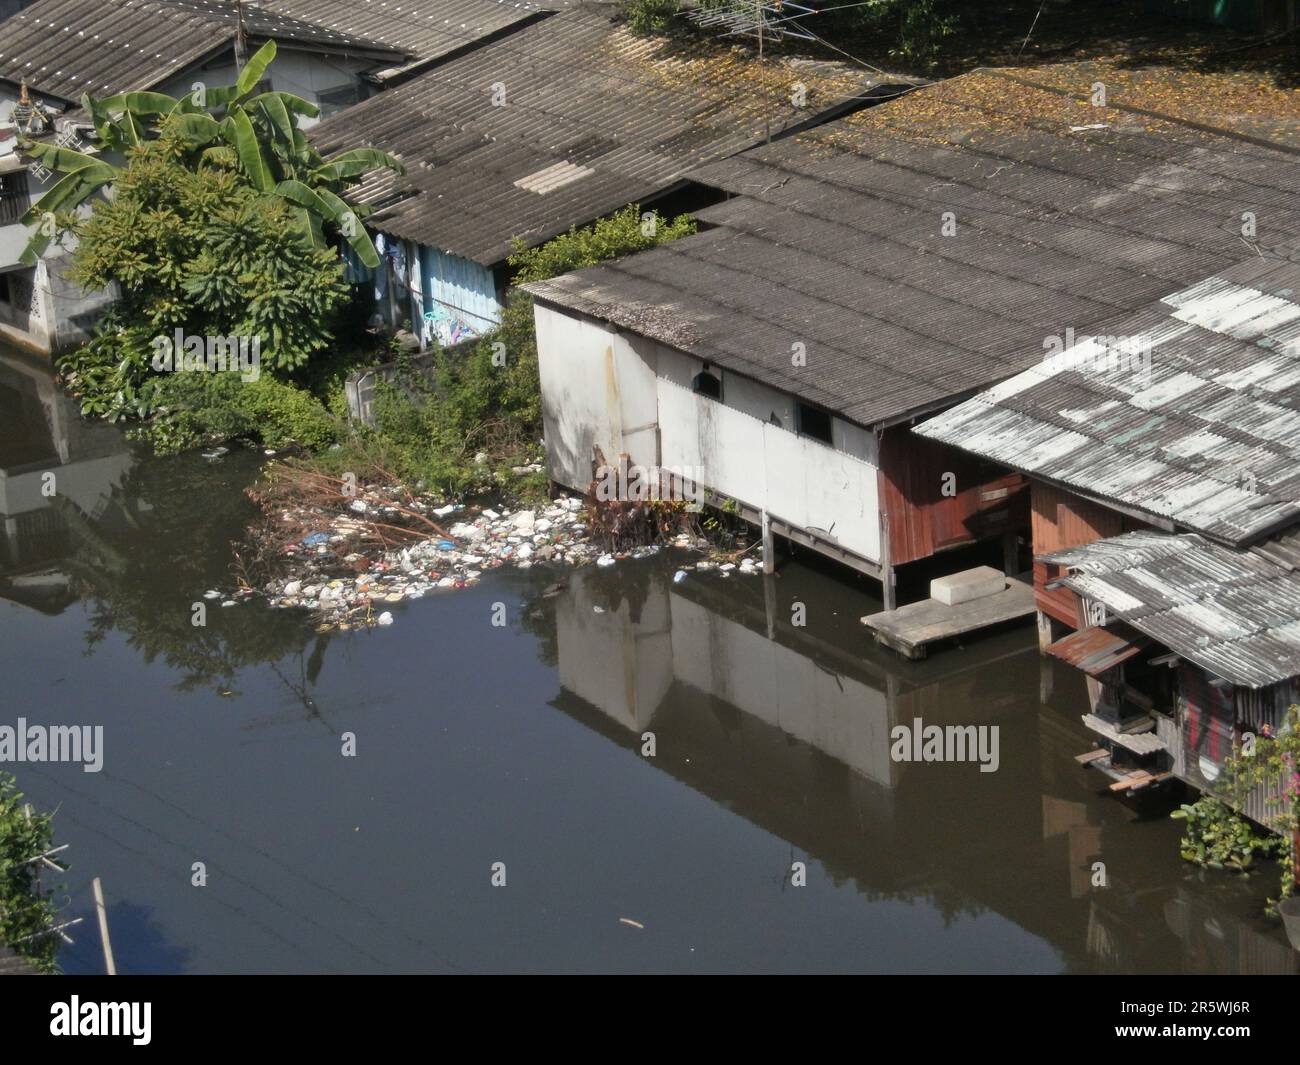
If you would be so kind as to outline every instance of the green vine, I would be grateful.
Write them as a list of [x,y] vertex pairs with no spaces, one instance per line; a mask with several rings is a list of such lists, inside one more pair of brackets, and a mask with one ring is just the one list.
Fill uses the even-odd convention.
[[[1202,796],[1196,803],[1183,805],[1170,816],[1187,821],[1187,829],[1179,848],[1183,859],[1212,868],[1247,872],[1256,856],[1276,857],[1281,868],[1278,900],[1269,900],[1269,912],[1274,912],[1277,902],[1292,895],[1295,890],[1294,836],[1300,816],[1300,707],[1290,706],[1284,724],[1278,731],[1264,725],[1259,735],[1246,734],[1224,763],[1222,777],[1215,794]],[[1269,818],[1270,833],[1260,834],[1236,810],[1244,807],[1252,792],[1261,787],[1266,789],[1266,802],[1273,810]]]
[[1258,834],[1246,819],[1237,814],[1220,799],[1207,795],[1190,804],[1184,804],[1170,816],[1187,822],[1184,836],[1180,843],[1180,854],[1184,860],[1210,868],[1245,873],[1251,868],[1257,855],[1265,856],[1273,854],[1282,841],[1271,834]]

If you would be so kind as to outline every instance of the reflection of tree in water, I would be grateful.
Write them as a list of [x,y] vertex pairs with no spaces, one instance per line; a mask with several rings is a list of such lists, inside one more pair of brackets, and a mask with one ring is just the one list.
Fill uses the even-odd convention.
[[[77,592],[88,605],[91,624],[86,635],[88,654],[115,629],[150,663],[160,659],[183,676],[177,688],[190,690],[231,681],[239,669],[303,652],[313,632],[300,616],[275,610],[255,599],[229,609],[203,597],[206,590],[230,588],[233,551],[222,546],[235,543],[257,512],[241,491],[255,470],[252,462],[233,460],[214,466],[195,456],[140,461],[111,492],[101,519],[92,519],[65,497],[53,500],[68,530],[69,553],[64,563]],[[199,601],[206,605],[206,625],[192,625],[193,605]]]
[[538,660],[548,667],[559,668],[558,631],[555,614],[555,602],[558,596],[568,594],[570,575],[562,572],[558,579],[545,585],[538,584],[525,598],[521,614],[521,628],[536,637]]

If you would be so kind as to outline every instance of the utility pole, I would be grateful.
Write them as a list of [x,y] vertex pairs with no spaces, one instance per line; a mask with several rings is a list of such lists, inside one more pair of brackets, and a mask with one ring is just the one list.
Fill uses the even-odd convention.
[[[760,69],[758,76],[762,77],[762,68],[764,56],[764,37],[765,19],[763,9],[763,0],[755,0],[758,34],[758,54]],[[765,143],[770,144],[770,120],[768,108],[764,102]]]
[[235,55],[237,68],[242,71],[247,62],[247,35],[244,20],[243,0],[235,0],[236,16]]

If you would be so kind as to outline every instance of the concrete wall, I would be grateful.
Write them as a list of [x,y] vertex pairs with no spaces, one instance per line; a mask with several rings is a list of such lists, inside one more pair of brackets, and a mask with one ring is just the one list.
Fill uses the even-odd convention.
[[610,463],[626,452],[635,463],[692,473],[704,485],[873,562],[881,561],[876,440],[872,434],[836,418],[832,424],[833,447],[793,432],[796,401],[787,394],[719,368],[709,370],[722,379],[722,402],[693,392],[692,383],[703,362],[655,342],[539,303],[535,309],[547,453],[552,480],[582,490],[591,481],[593,449],[597,447]]
[[[278,42],[277,55],[266,74],[272,89],[300,96],[314,103],[320,103],[320,94],[356,85],[363,100],[366,89],[359,84],[359,74],[383,66],[372,61],[293,50]],[[184,73],[159,86],[157,90],[168,95],[180,96],[192,92],[197,82],[212,88],[234,84],[238,80],[233,51],[226,56]],[[306,129],[318,124],[319,119],[300,118],[300,127]]]

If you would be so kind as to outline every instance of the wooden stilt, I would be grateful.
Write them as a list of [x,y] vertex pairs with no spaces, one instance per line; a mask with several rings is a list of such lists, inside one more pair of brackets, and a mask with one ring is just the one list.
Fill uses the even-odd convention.
[[1055,640],[1055,621],[1048,615],[1039,609],[1036,616],[1037,622],[1038,641],[1040,652],[1045,653],[1047,649]]
[[116,969],[110,941],[106,911],[100,878],[96,877],[93,881],[92,885],[105,961],[107,975],[116,975]]
[[765,574],[763,581],[765,605],[767,636],[769,640],[774,640],[776,635],[776,623],[777,601],[775,579],[771,574]]
[[889,516],[887,512],[881,512],[881,524],[880,541],[882,594],[883,610],[890,611],[896,609],[895,575],[891,560],[892,554],[890,548],[890,527]]
[[765,509],[761,513],[761,529],[763,560],[763,574],[768,575],[775,573],[775,556],[774,539],[770,517]]

